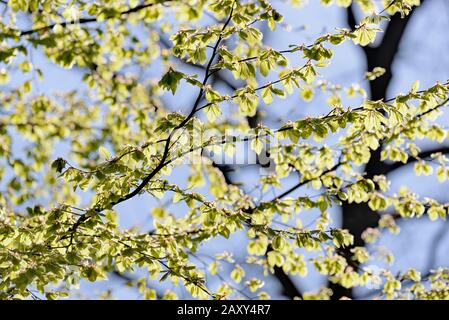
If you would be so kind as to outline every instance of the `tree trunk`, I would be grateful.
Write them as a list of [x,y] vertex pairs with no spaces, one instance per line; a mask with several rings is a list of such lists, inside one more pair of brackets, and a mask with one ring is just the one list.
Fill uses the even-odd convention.
[[[363,48],[366,59],[368,72],[372,70],[376,67],[381,67],[385,69],[385,74],[375,80],[370,82],[370,89],[371,99],[375,101],[387,98],[387,91],[393,77],[392,66],[399,49],[399,44],[402,39],[411,16],[415,9],[410,15],[402,19],[397,15],[393,16],[386,29],[381,43],[376,47],[367,47]],[[342,206],[342,228],[347,229],[354,237],[354,243],[353,247],[342,249],[339,253],[345,257],[351,267],[357,269],[358,265],[352,261],[352,255],[350,250],[355,246],[366,246],[361,237],[363,231],[370,227],[376,227],[380,217],[378,213],[372,211],[367,204],[357,204],[344,202]],[[371,152],[371,157],[365,168],[366,177],[370,178],[387,172],[388,165],[384,164],[380,159],[380,154],[383,146],[379,146],[379,148]],[[332,298],[336,300],[343,297],[354,298],[352,290],[330,282],[329,285],[333,292]],[[351,6],[347,11],[347,19],[350,27],[354,28],[356,24],[353,8]]]

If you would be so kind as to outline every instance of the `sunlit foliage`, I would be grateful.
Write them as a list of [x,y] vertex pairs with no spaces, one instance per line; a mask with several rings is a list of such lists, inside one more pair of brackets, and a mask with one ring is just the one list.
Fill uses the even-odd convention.
[[[436,175],[442,183],[449,177],[448,159],[440,152],[421,159],[416,141],[426,138],[441,143],[447,139],[447,131],[435,122],[449,101],[449,85],[443,81],[429,88],[420,88],[416,82],[409,91],[387,101],[369,101],[361,85],[345,88],[331,85],[320,73],[332,62],[334,48],[348,41],[361,47],[373,43],[382,32],[381,23],[397,12],[404,16],[420,4],[420,0],[373,1],[354,0],[365,15],[354,29],[338,28],[310,42],[276,49],[263,44],[262,27],[278,28],[284,19],[269,0],[172,0],[102,0],[93,1],[1,0],[0,37],[0,147],[2,192],[0,198],[0,299],[39,297],[53,299],[68,296],[81,280],[96,281],[109,278],[111,272],[125,273],[140,269],[148,275],[134,282],[146,299],[157,298],[155,289],[147,285],[147,277],[183,286],[194,298],[219,299],[242,297],[239,287],[247,288],[256,298],[270,298],[263,285],[276,266],[289,275],[305,277],[311,268],[347,288],[381,283],[381,295],[390,298],[448,299],[449,270],[438,269],[423,277],[414,269],[393,273],[387,268],[375,273],[362,265],[379,258],[375,251],[380,230],[400,232],[393,216],[383,215],[378,228],[366,230],[363,239],[373,247],[352,247],[353,259],[362,266],[356,271],[337,249],[353,245],[353,236],[346,230],[332,227],[329,209],[342,203],[367,203],[373,211],[392,209],[405,219],[428,215],[431,220],[446,219],[449,204],[422,197],[404,188],[393,194],[386,176],[367,177],[359,169],[382,143],[382,160],[406,163],[414,160],[416,175]],[[241,136],[223,136],[230,129],[250,132],[244,139],[256,153],[262,153],[267,137],[278,138],[269,151],[276,172],[260,177],[263,190],[274,187],[281,194],[261,201],[235,184],[227,184],[222,173],[202,151],[220,147],[233,155]],[[276,129],[261,124],[252,131],[244,119],[257,113],[262,103],[280,109],[285,96],[299,95],[306,101],[313,101],[317,89],[328,94],[328,114],[291,120]],[[38,50],[59,67],[82,70],[83,82],[75,92],[43,94],[35,86],[48,76],[33,60],[31,52]],[[120,229],[116,204],[124,207],[144,194],[176,204],[176,210],[162,203],[141,213],[152,216],[154,230]],[[232,248],[205,261],[195,254],[208,240],[229,238],[240,231],[247,236],[247,258],[238,261],[232,254]],[[232,76],[244,84],[228,93],[210,79],[218,72]],[[313,225],[302,226],[300,214],[316,208],[321,214]],[[294,196],[294,191],[306,185],[319,190],[319,196]],[[325,288],[317,292],[304,294],[303,299],[327,299],[333,293]],[[190,171],[187,181],[180,183],[173,175],[178,166]],[[362,97],[362,103],[351,107],[342,103],[342,95]],[[283,186],[282,179],[296,174],[300,179],[292,189]],[[351,0],[321,0],[322,5],[350,6]],[[366,73],[366,82],[383,76],[382,67]],[[182,95],[183,91],[194,92],[196,100],[163,98]],[[213,130],[216,134],[203,139],[196,134]],[[259,271],[257,278],[246,270],[251,264]],[[329,145],[327,137],[338,134],[338,141]],[[178,298],[174,292],[168,290],[162,298]],[[290,0],[292,6],[306,5],[306,1]],[[209,286],[211,279],[219,280],[220,286]],[[195,69],[181,68],[183,64],[197,65]],[[215,23],[200,23],[205,16]],[[304,254],[314,252],[313,258]]]

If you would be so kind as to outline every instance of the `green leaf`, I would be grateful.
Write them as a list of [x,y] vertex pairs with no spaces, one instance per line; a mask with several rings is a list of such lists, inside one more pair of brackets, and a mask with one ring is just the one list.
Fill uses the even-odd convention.
[[62,158],[57,158],[54,162],[53,160],[52,166],[51,164],[52,169],[56,171],[57,173],[61,173],[67,164],[67,161]]
[[236,283],[240,283],[242,279],[243,279],[245,275],[245,271],[240,265],[236,265],[235,269],[233,269],[231,273],[231,277]]
[[261,153],[263,149],[263,145],[262,141],[258,138],[252,140],[250,145],[252,150],[253,150],[258,154],[260,154]]
[[356,29],[353,33],[354,37],[352,40],[356,45],[358,44],[362,46],[366,46],[369,44],[374,42],[376,38],[376,34],[381,31],[380,29],[376,28],[369,27],[365,25],[362,25]]
[[273,99],[271,87],[267,87],[263,89],[261,94],[263,99],[264,103],[268,105],[272,103],[273,101]]
[[102,146],[99,148],[99,152],[102,158],[106,160],[109,160],[111,157],[111,155],[109,151],[106,147]]
[[186,76],[184,74],[180,72],[176,71],[170,67],[168,71],[162,78],[159,82],[159,86],[166,90],[171,90],[173,95],[174,94],[175,94],[180,81],[182,79]]
[[302,86],[301,89],[300,94],[301,92],[301,97],[305,100],[303,101],[309,102],[313,99],[314,93],[312,87],[308,86]]
[[278,235],[272,239],[272,245],[273,249],[277,251],[281,251],[282,252],[287,245],[287,242],[282,236]]
[[240,94],[236,100],[238,101],[239,105],[239,111],[240,111],[242,115],[250,116],[254,116],[256,113],[258,102],[258,96],[250,91],[247,91],[242,94]]
[[267,260],[270,267],[275,267],[273,266],[281,267],[284,263],[284,259],[281,253],[280,253],[276,251],[271,251],[267,253]]
[[208,121],[213,122],[214,122],[219,118],[221,114],[221,110],[218,104],[213,103],[208,107],[203,110],[205,110]]

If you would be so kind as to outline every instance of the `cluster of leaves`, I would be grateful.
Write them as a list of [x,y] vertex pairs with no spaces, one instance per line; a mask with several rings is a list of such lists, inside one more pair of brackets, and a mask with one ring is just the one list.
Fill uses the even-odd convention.
[[[378,10],[373,0],[355,0],[367,15],[354,30],[342,29],[322,35],[310,44],[295,44],[284,50],[276,50],[263,44],[261,28],[265,25],[274,30],[283,17],[268,1],[201,0],[179,1],[72,1],[70,5],[59,1],[9,0],[4,6],[5,14],[0,23],[0,81],[6,84],[15,76],[23,80],[18,86],[1,92],[0,140],[2,193],[0,199],[0,298],[65,297],[84,279],[91,281],[106,279],[111,272],[144,271],[146,276],[131,282],[146,299],[157,298],[156,291],[146,279],[158,279],[182,286],[194,297],[223,299],[240,296],[245,289],[263,299],[270,297],[263,289],[266,277],[280,267],[286,274],[305,276],[310,266],[347,288],[375,283],[383,285],[383,294],[390,298],[447,298],[448,270],[439,269],[422,278],[415,269],[393,275],[387,268],[375,273],[368,268],[356,268],[339,253],[339,248],[352,246],[353,260],[362,265],[376,258],[376,242],[382,228],[396,234],[399,230],[392,215],[384,214],[378,228],[366,230],[362,236],[373,248],[353,247],[353,237],[348,231],[333,227],[329,210],[343,201],[368,204],[373,211],[392,210],[404,219],[427,215],[433,220],[446,218],[449,205],[427,198],[423,199],[406,188],[389,195],[389,182],[385,176],[367,177],[356,168],[369,161],[372,152],[383,142],[382,160],[396,162],[416,161],[415,170],[418,175],[433,174],[432,162],[437,161],[436,175],[442,183],[449,178],[448,159],[440,152],[420,158],[420,149],[413,141],[425,138],[441,143],[447,138],[447,131],[434,121],[448,102],[449,84],[441,83],[420,91],[416,83],[408,92],[388,101],[369,101],[359,84],[346,89],[330,83],[320,76],[320,69],[327,67],[332,59],[334,47],[348,40],[362,47],[374,42],[382,21],[398,11],[405,16],[420,0],[385,1],[383,10]],[[260,201],[235,184],[227,184],[224,175],[202,151],[223,149],[230,154],[237,152],[238,143],[245,142],[259,155],[268,137],[276,137],[278,142],[268,150],[276,172],[261,178],[261,191],[282,187],[281,179],[295,173],[300,177],[297,185],[268,201]],[[312,101],[317,88],[330,93],[328,103],[331,109],[326,116],[293,119],[276,129],[261,125],[246,137],[223,135],[229,129],[250,130],[242,119],[256,115],[262,104],[277,104],[279,99],[299,92],[304,101]],[[63,68],[81,68],[84,75],[81,89],[63,95],[43,94],[35,86],[34,75],[45,79],[45,72],[32,64],[32,50],[40,50],[55,64]],[[154,230],[119,229],[116,205],[129,201],[141,194],[147,194],[156,199],[166,199],[178,209],[172,210],[165,204],[155,205],[150,212]],[[231,237],[239,231],[247,235],[247,258],[237,262],[230,252],[219,253],[205,261],[198,253],[208,240]],[[181,85],[199,93],[195,102],[180,113],[174,112],[165,98],[180,93]],[[219,72],[228,73],[245,84],[229,92],[223,92],[208,80]],[[185,186],[172,176],[187,157],[190,173]],[[351,97],[358,93],[364,99],[360,106],[352,109],[342,105],[341,91]],[[293,192],[303,186],[310,186],[322,192],[316,197],[294,196]],[[303,226],[299,212],[319,211],[313,226]],[[305,293],[303,299],[326,299],[332,294],[327,288],[315,293]],[[179,62],[200,67],[201,72],[192,75],[178,66]],[[246,277],[248,265],[261,269],[260,278]],[[382,76],[383,69],[377,68],[365,76],[368,81]],[[214,24],[203,27],[199,20],[206,14],[214,19]],[[322,141],[339,132],[339,140],[330,146]],[[207,275],[219,280],[220,286],[212,291]],[[31,29],[21,29],[19,20],[30,18]],[[298,57],[302,64],[292,67],[288,55]],[[229,118],[223,116],[225,105],[236,110]],[[70,147],[67,155],[56,151],[61,144]],[[348,7],[353,1],[337,0],[336,5]],[[168,299],[177,298],[176,293],[168,291],[162,297]],[[165,72],[152,71],[152,65],[163,65]],[[208,195],[194,190],[206,186]],[[334,2],[321,0],[326,6]]]

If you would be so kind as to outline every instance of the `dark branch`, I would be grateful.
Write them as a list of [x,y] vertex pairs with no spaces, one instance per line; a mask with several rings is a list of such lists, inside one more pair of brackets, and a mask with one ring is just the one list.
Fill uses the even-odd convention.
[[[198,110],[198,107],[204,93],[204,87],[207,83],[211,75],[210,70],[213,62],[217,54],[218,47],[222,40],[222,34],[220,34],[205,70],[205,74],[201,89],[200,90],[191,111],[187,117],[177,126],[173,129],[167,138],[163,154],[159,164],[150,174],[145,177],[135,190],[128,194],[122,197],[118,200],[109,204],[112,206],[114,206],[120,203],[128,200],[139,194],[143,189],[151,180],[166,164],[165,162],[168,156],[170,145],[171,140],[174,135],[177,131],[185,126],[193,117]],[[231,21],[233,13],[234,6],[233,5],[228,19],[223,26],[221,32],[224,31]]]
[[[278,280],[282,286],[282,289],[283,295],[293,300],[295,298],[299,298],[303,297],[301,292],[294,283],[290,277],[286,274],[282,268],[275,266],[274,269],[274,275]],[[273,250],[270,245],[267,250],[267,253]]]
[[[119,16],[122,17],[139,11],[156,5],[161,4],[172,1],[173,0],[167,0],[163,1],[149,3],[144,3],[128,9],[119,13]],[[98,21],[98,17],[90,17],[88,18],[82,18],[77,20],[65,21],[58,24],[65,28],[67,25],[74,24],[84,24],[96,22]],[[57,24],[56,23],[33,29],[22,31],[20,32],[20,36],[24,36],[29,35],[36,33],[53,29]],[[117,16],[113,16],[105,19],[115,18]]]
[[347,7],[346,11],[347,15],[347,23],[349,27],[351,30],[355,30],[357,24],[355,16],[354,9],[353,5]]
[[[308,183],[311,182],[312,179],[308,179],[308,180],[303,181],[295,185],[281,194],[274,198],[272,201],[276,201],[277,200],[285,197],[294,191]],[[339,162],[336,164],[331,168],[324,171],[320,174],[320,177],[337,169],[342,165],[345,163],[343,162]]]
[[437,148],[429,150],[419,153],[417,157],[409,157],[407,163],[397,162],[388,165],[386,165],[386,168],[384,174],[389,174],[398,169],[415,162],[419,159],[425,159],[430,157],[431,155],[436,153],[449,154],[449,147],[446,146],[442,146]]
[[[168,157],[171,141],[175,133],[186,125],[193,117],[199,109],[198,107],[204,93],[204,87],[207,83],[211,75],[210,71],[212,64],[216,57],[218,48],[223,38],[222,34],[231,21],[234,10],[234,2],[233,4],[228,18],[223,26],[212,53],[206,68],[204,78],[200,90],[193,106],[188,116],[178,125],[171,130],[168,136],[165,140],[165,144],[163,153],[159,163],[141,182],[133,191],[121,197],[117,200],[110,202],[105,206],[96,206],[91,210],[96,214],[97,214],[108,208],[126,201],[136,196],[144,189],[154,176],[155,176],[167,165],[166,161]],[[69,237],[70,241],[68,247],[69,249],[73,242],[75,234],[80,225],[87,221],[91,216],[86,213],[79,217],[72,227],[69,230]]]
[[[214,78],[213,79],[221,82],[227,86],[229,88],[234,91],[238,89],[234,84],[223,76],[218,72],[214,72],[213,74]],[[180,62],[188,66],[204,70],[207,68],[205,66],[200,64],[189,62],[185,59],[182,59],[178,57],[176,57]],[[171,49],[171,47],[169,43],[165,38],[161,37],[159,41],[165,48],[170,49]]]
[[429,271],[436,267],[438,250],[440,246],[442,241],[443,241],[449,230],[448,227],[449,221],[447,220],[442,224],[440,228],[435,234],[431,242],[430,249],[431,253],[428,260],[427,267],[427,268],[428,273]]
[[[115,270],[111,272],[111,274],[120,279],[126,282],[124,283],[133,285],[137,280],[130,276],[126,274],[120,272],[116,270]],[[159,292],[156,292],[156,295],[157,299],[162,299],[163,295]]]
[[[373,81],[369,82],[371,97],[372,100],[386,100],[387,91],[393,77],[392,67],[410,19],[416,10],[410,11],[410,14],[403,19],[397,14],[392,17],[385,31],[384,36],[379,44],[375,47],[363,47],[363,51],[365,55],[367,64],[367,71],[373,70],[376,67],[381,67],[386,70],[385,74]],[[348,230],[354,237],[354,245],[359,246],[365,245],[361,235],[364,230],[370,227],[375,227],[378,223],[379,215],[374,214],[367,204],[357,204],[344,202],[342,206],[342,227]],[[371,153],[371,157],[364,170],[367,178],[371,178],[376,175],[383,174],[388,169],[388,165],[381,161],[382,140],[379,148]],[[338,284],[330,282],[329,285],[333,292],[332,299],[339,299],[345,296],[350,298],[354,297],[352,289],[347,289]],[[347,22],[350,28],[354,29],[357,23],[352,5],[347,11]],[[350,249],[352,248],[345,248],[342,253],[346,260],[350,261],[352,255]]]

